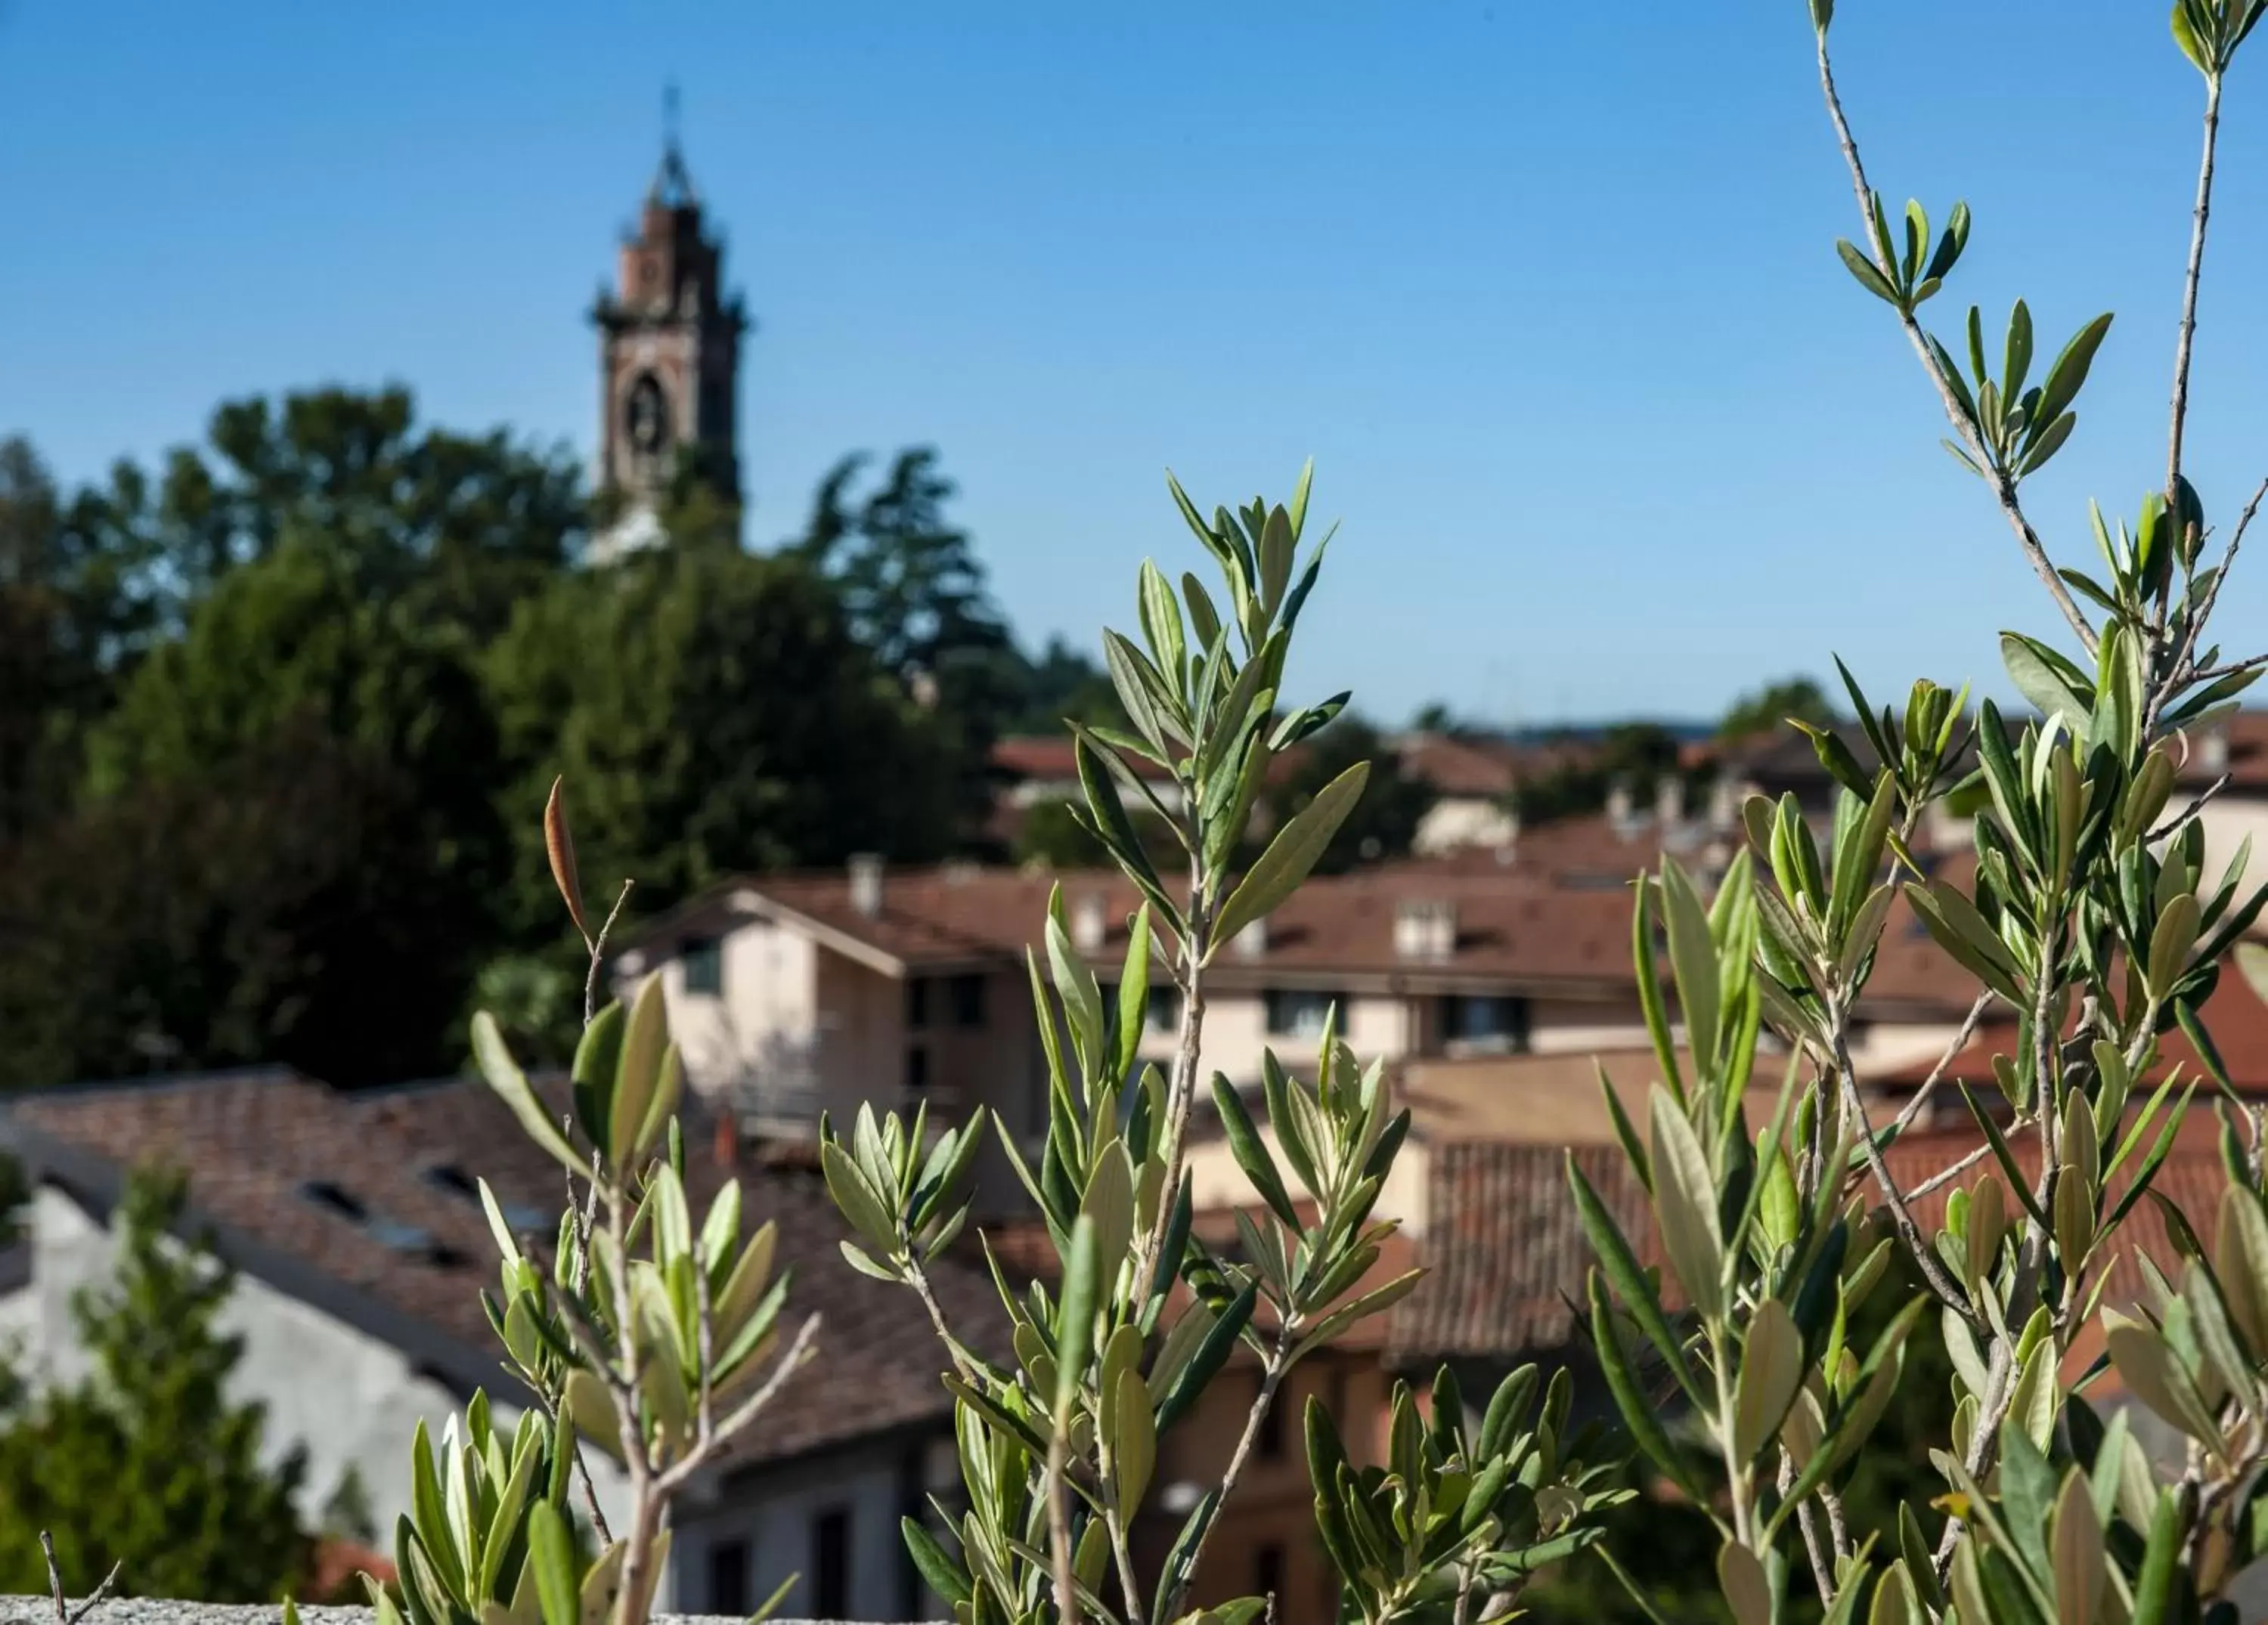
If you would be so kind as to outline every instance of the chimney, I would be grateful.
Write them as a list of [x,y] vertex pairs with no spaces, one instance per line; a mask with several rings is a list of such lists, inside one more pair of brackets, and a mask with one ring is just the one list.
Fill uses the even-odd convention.
[[1627,781],[1619,778],[1609,787],[1606,805],[1606,816],[1610,826],[1618,838],[1628,839],[1632,831],[1633,817],[1632,798]]
[[1427,899],[1408,899],[1397,904],[1395,925],[1395,946],[1397,959],[1445,960],[1452,955],[1455,938],[1454,905],[1446,901]]
[[1234,950],[1239,957],[1248,959],[1258,958],[1265,952],[1268,943],[1267,922],[1264,915],[1254,920],[1237,933],[1233,942]]
[[739,1127],[736,1115],[728,1108],[719,1112],[714,1136],[714,1156],[718,1167],[729,1170],[737,1165],[739,1152]]
[[1681,776],[1673,771],[1657,779],[1655,798],[1656,824],[1666,833],[1674,827],[1683,823],[1684,817],[1684,785]]
[[877,917],[881,910],[883,893],[883,861],[878,854],[857,854],[849,858],[848,868],[850,901],[855,912],[868,918]]
[[1071,940],[1076,949],[1084,955],[1094,955],[1103,949],[1107,929],[1107,909],[1104,897],[1099,893],[1089,892],[1081,894],[1074,901],[1070,921]]
[[2198,760],[2201,769],[2206,774],[2217,776],[2228,770],[2229,756],[2228,736],[2224,729],[2216,726],[2205,733],[2198,742]]

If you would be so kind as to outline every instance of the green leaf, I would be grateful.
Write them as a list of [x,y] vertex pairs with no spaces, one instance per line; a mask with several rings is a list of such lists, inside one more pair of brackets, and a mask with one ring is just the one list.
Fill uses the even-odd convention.
[[1212,1319],[1190,1357],[1158,1406],[1157,1430],[1161,1436],[1195,1401],[1226,1363],[1251,1319],[1257,1299],[1257,1283],[1248,1283],[1217,1318]]
[[1665,1083],[1682,1105],[1685,1094],[1653,949],[1653,897],[1656,890],[1642,876],[1636,887],[1632,922],[1632,949],[1638,996],[1644,1018]]
[[1661,1356],[1678,1381],[1697,1404],[1703,1402],[1679,1338],[1671,1327],[1653,1288],[1621,1229],[1569,1154],[1566,1166],[1579,1221],[1620,1303]]
[[2031,703],[2047,716],[2063,717],[2077,731],[2084,731],[2091,717],[2092,695],[2074,680],[2075,669],[2038,641],[2011,631],[2003,631],[2000,640],[2002,659],[2013,682]]
[[1169,584],[1152,562],[1145,559],[1138,575],[1139,599],[1138,608],[1144,634],[1159,670],[1164,674],[1168,688],[1175,695],[1184,694],[1188,650],[1181,611]]
[[1285,1224],[1298,1231],[1302,1223],[1266,1145],[1237,1092],[1224,1074],[1215,1071],[1211,1081],[1213,1097],[1235,1160],[1263,1199]]
[[1281,828],[1230,896],[1216,923],[1212,948],[1234,938],[1247,925],[1273,911],[1307,878],[1339,827],[1359,798],[1366,783],[1370,764],[1360,761],[1338,776]]
[[556,1159],[587,1181],[592,1172],[587,1162],[572,1149],[534,1092],[512,1055],[494,1018],[483,1011],[475,1015],[471,1026],[472,1042],[477,1064],[492,1090],[504,1100],[532,1139]]
[[1067,1427],[1080,1381],[1093,1353],[1102,1264],[1099,1253],[1094,1217],[1083,1212],[1075,1222],[1064,1261],[1065,1269],[1058,1313],[1056,1342],[1057,1385],[1053,1403],[1057,1427]]
[[648,1107],[660,1085],[664,1055],[668,1042],[667,1022],[660,974],[648,975],[633,1002],[626,1026],[608,1110],[608,1157],[615,1171],[630,1172],[646,1124]]
[[1149,897],[1163,897],[1164,888],[1142,840],[1125,807],[1116,783],[1086,732],[1074,725],[1074,761],[1087,808],[1105,846],[1116,864]]
[[1138,732],[1162,756],[1167,750],[1169,728],[1168,717],[1160,705],[1156,689],[1161,683],[1148,662],[1122,635],[1107,629],[1104,634],[1106,665],[1123,708]]
[[1615,1327],[1613,1310],[1602,1276],[1593,1271],[1587,1278],[1591,1331],[1595,1352],[1610,1393],[1633,1440],[1689,1496],[1705,1504],[1705,1495],[1663,1429],[1656,1401],[1641,1386]]
[[909,1555],[930,1591],[954,1607],[968,1604],[974,1592],[967,1570],[943,1547],[919,1519],[905,1516],[901,1522],[902,1533]]
[[1688,1298],[1700,1314],[1712,1319],[1721,1312],[1723,1250],[1716,1188],[1705,1154],[1690,1122],[1664,1089],[1656,1085],[1651,1094],[1652,1158],[1656,1178],[1655,1206],[1665,1249]]
[[579,1595],[572,1541],[561,1512],[548,1501],[541,1501],[531,1510],[527,1525],[528,1549],[527,1562],[533,1569],[543,1625],[577,1625],[579,1619]]
[[1734,1454],[1742,1461],[1753,1461],[1775,1436],[1802,1382],[1806,1369],[1803,1339],[1786,1307],[1778,1299],[1767,1298],[1757,1306],[1743,1347],[1736,1391],[1732,1444]]
[[1899,302],[1896,291],[1863,252],[1847,239],[1838,239],[1835,247],[1846,267],[1861,285],[1878,298],[1896,306]]
[[897,1251],[896,1219],[890,1208],[871,1185],[839,1143],[830,1138],[821,1142],[821,1156],[824,1182],[838,1210],[876,1250],[888,1256]]
[[2113,320],[2112,312],[2105,312],[2087,324],[2064,348],[2044,381],[2035,414],[2037,421],[2051,421],[2061,417],[2085,382],[2096,352]]
[[1762,1562],[1747,1547],[1729,1540],[1720,1549],[1717,1566],[1720,1589],[1738,1625],[1771,1625],[1778,1613],[1773,1590]]
[[1358,1321],[1387,1310],[1408,1296],[1425,1272],[1415,1268],[1336,1307],[1312,1327],[1295,1347],[1292,1357],[1295,1361],[1318,1347],[1325,1345]]
[[2130,1391],[2164,1421],[2216,1452],[2223,1449],[2217,1426],[2193,1383],[2155,1330],[2113,1311],[2106,1311],[2102,1317],[2108,1354]]
[[1673,971],[1691,1052],[1705,1077],[1714,1070],[1721,994],[1715,945],[1709,929],[1707,915],[1686,874],[1673,860],[1664,859],[1661,871],[1661,893]]
[[2135,1582],[2131,1625],[2168,1625],[2180,1615],[2176,1599],[2186,1526],[2175,1491],[2161,1489],[2151,1519],[2143,1559]]

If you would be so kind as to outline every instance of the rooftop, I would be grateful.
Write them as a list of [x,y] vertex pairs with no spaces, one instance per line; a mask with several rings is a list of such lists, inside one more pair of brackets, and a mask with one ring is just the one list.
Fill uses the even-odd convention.
[[[564,1188],[561,1169],[534,1145],[484,1084],[458,1079],[350,1095],[284,1070],[60,1088],[0,1101],[0,1138],[15,1146],[33,1174],[106,1210],[129,1168],[158,1164],[183,1170],[190,1180],[186,1229],[211,1232],[217,1249],[239,1268],[401,1349],[458,1392],[506,1385],[477,1292],[495,1283],[495,1249],[471,1180],[484,1177],[507,1209],[519,1208],[540,1235],[555,1231]],[[728,1168],[689,1148],[686,1183],[698,1210],[730,1175],[741,1180],[746,1225],[777,1221],[779,1268],[794,1270],[788,1316],[821,1315],[821,1357],[801,1369],[734,1453],[740,1463],[792,1457],[842,1441],[950,1418],[939,1350],[924,1311],[910,1293],[856,1274],[838,1251],[848,1232],[814,1173],[758,1167],[745,1156]],[[989,1350],[1005,1319],[982,1270],[945,1259],[934,1272],[938,1294],[964,1336]],[[688,1108],[688,1148],[711,1143]]]

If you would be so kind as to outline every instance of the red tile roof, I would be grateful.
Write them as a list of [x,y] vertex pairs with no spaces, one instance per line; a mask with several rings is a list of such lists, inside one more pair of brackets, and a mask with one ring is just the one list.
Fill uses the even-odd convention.
[[[1076,783],[1078,776],[1073,740],[1066,732],[1043,734],[1010,736],[995,741],[989,759],[994,774],[1009,780]],[[1173,777],[1167,768],[1129,755],[1128,765],[1142,777],[1160,783]]]
[[1580,1304],[1591,1254],[1575,1215],[1565,1168],[1571,1156],[1637,1245],[1652,1231],[1644,1194],[1618,1146],[1561,1147],[1477,1141],[1436,1147],[1429,1179],[1428,1221],[1420,1255],[1429,1272],[1393,1314],[1391,1355],[1396,1364],[1463,1356],[1508,1357],[1568,1346],[1576,1329],[1571,1303]]

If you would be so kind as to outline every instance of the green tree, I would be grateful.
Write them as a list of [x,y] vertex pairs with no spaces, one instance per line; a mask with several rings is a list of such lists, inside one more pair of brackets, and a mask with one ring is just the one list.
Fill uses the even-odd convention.
[[1772,682],[1736,700],[1719,724],[1716,732],[1719,739],[1730,740],[1781,729],[1792,719],[1824,726],[1838,719],[1837,710],[1819,684],[1811,678],[1799,676]]
[[[76,792],[85,733],[112,702],[121,673],[142,650],[158,618],[158,593],[149,568],[152,555],[141,541],[110,524],[108,498],[92,491],[65,497],[28,442],[18,438],[0,440],[0,847],[68,809]],[[130,484],[130,467],[116,477]]]
[[517,774],[506,799],[526,833],[517,849],[514,928],[531,946],[556,938],[544,849],[527,811],[540,808],[555,776],[567,775],[586,876],[597,889],[611,876],[636,875],[644,905],[659,905],[735,871],[836,863],[862,849],[909,860],[939,857],[951,839],[954,761],[931,719],[853,635],[836,592],[799,557],[669,548],[642,554],[604,573],[563,577],[523,607],[484,667],[506,759]]
[[271,1600],[304,1574],[309,1546],[292,1506],[305,1466],[296,1448],[273,1468],[262,1465],[262,1408],[230,1401],[225,1386],[242,1353],[241,1339],[217,1332],[215,1322],[233,1286],[232,1274],[201,1246],[182,1249],[170,1237],[184,1210],[184,1188],[178,1179],[141,1174],[129,1181],[119,1210],[120,1256],[114,1284],[78,1294],[72,1317],[96,1369],[85,1381],[25,1401],[0,1429],[0,1585],[18,1594],[44,1592],[48,1577],[38,1534],[51,1532],[62,1571],[76,1587],[90,1587],[117,1563],[122,1593],[238,1603]]
[[[353,557],[317,539],[291,538],[259,562],[234,568],[194,611],[185,636],[146,658],[91,745],[90,792],[71,828],[41,850],[55,860],[123,869],[182,908],[176,922],[117,920],[118,945],[83,938],[77,946],[128,978],[107,989],[166,1006],[185,1061],[291,1060],[338,1082],[419,1073],[451,1064],[462,1051],[452,1037],[472,975],[497,934],[497,878],[507,850],[495,812],[502,769],[469,636],[401,599],[369,596]],[[193,826],[218,871],[239,860],[254,870],[221,893],[201,873],[151,874],[165,859],[136,842],[166,838],[148,811],[161,805]],[[293,755],[305,754],[310,784],[356,843],[291,817]],[[200,998],[219,1011],[267,1013],[232,1030],[195,1012]],[[66,868],[47,881],[68,889],[84,878]],[[273,880],[259,871],[261,846],[272,848]],[[107,882],[95,881],[98,914]]]
[[502,430],[476,436],[418,424],[410,392],[394,385],[370,393],[334,387],[227,401],[213,412],[204,447],[175,450],[155,484],[137,478],[119,487],[109,500],[115,526],[148,536],[193,602],[237,567],[265,559],[295,539],[320,544],[350,563],[360,588],[373,597],[411,599],[423,616],[462,625],[482,638],[501,629],[516,601],[577,555],[589,518],[577,465],[569,452],[522,446]]
[[440,932],[489,930],[457,888],[476,880],[441,877],[415,781],[370,748],[343,742],[309,718],[299,718],[204,767],[92,803],[22,843],[0,872],[0,1081],[17,1088],[177,1068],[283,1062],[341,1085],[401,1080],[455,1066],[463,1052],[448,1036],[463,1012],[468,944]]

